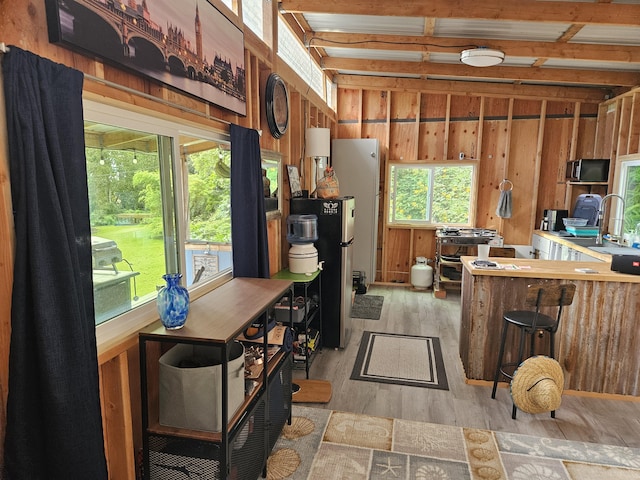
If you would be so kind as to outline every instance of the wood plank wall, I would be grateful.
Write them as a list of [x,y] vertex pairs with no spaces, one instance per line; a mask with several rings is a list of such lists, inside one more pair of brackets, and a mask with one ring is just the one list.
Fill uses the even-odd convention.
[[[465,94],[414,89],[355,88],[351,85],[338,88],[338,115],[337,138],[378,138],[381,146],[381,192],[387,193],[386,176],[390,162],[458,162],[460,154],[479,163],[478,193],[475,205],[475,227],[496,228],[508,244],[529,244],[532,231],[538,227],[545,208],[572,208],[575,196],[584,191],[565,182],[565,163],[571,159],[603,155],[614,157],[613,138],[618,124],[609,111],[617,111],[616,106],[601,106],[593,99],[565,99],[487,94],[469,92]],[[410,269],[416,256],[435,257],[434,229],[391,226],[385,222],[385,200],[382,196],[380,205],[377,282],[409,282]],[[638,151],[639,108],[637,93],[624,98],[620,103],[625,125],[634,125],[625,136],[626,150]],[[511,219],[502,219],[495,214],[499,193],[499,185],[504,178],[513,182],[513,215]]]
[[[124,91],[85,77],[84,96],[111,104],[132,105],[169,117],[196,124],[201,127],[227,132],[230,122],[263,131],[260,138],[261,148],[279,153],[286,165],[292,163],[308,173],[311,159],[303,158],[304,135],[306,126],[335,128],[336,115],[312,90],[259,39],[250,31],[245,31],[245,65],[247,81],[247,116],[240,116],[160,84],[48,42],[44,1],[6,0],[0,3],[0,40],[8,45],[15,45],[41,56],[77,69],[89,75],[132,89]],[[137,332],[129,332],[105,350],[99,347],[100,382],[104,431],[110,478],[120,480],[135,480],[136,457],[141,447],[140,398]],[[5,117],[2,113],[0,123],[0,177],[0,349],[0,472],[3,466],[3,451],[6,414],[12,273],[13,237]],[[268,75],[277,71],[289,88],[290,120],[289,127],[283,138],[275,139],[270,135],[264,111],[264,89]],[[282,223],[288,214],[289,188],[286,174],[284,174],[282,215],[270,217],[268,224],[270,267],[272,274],[286,266],[288,246]],[[277,2],[263,1],[273,9],[271,16],[277,18]],[[211,0],[220,11],[229,10],[220,0]],[[301,180],[307,189],[311,179],[305,174]],[[0,94],[0,113],[5,110]]]

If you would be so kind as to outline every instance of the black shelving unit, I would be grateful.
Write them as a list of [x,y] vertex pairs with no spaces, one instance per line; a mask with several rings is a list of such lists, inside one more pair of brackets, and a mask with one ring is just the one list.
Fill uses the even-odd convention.
[[[288,269],[284,269],[273,276],[274,279],[288,280],[293,282],[294,299],[302,296],[302,313],[298,315],[292,315],[292,324],[299,341],[302,337],[304,343],[303,350],[297,354],[294,351],[294,365],[299,365],[305,369],[307,380],[309,376],[309,368],[315,356],[322,347],[322,303],[321,280],[321,269],[311,274],[303,274],[291,273]],[[316,332],[313,348],[310,348],[310,329]]]
[[[261,318],[272,317],[274,304],[284,295],[293,293],[292,282],[285,280],[246,278],[236,278],[192,302],[186,324],[181,330],[168,330],[158,321],[141,331],[139,335],[141,374],[144,480],[174,480],[190,478],[255,480],[261,475],[266,476],[267,458],[286,422],[291,420],[292,354],[281,348],[269,359],[267,355],[270,346],[267,335],[262,337],[263,357],[264,366],[254,389],[246,395],[235,412],[231,412],[229,406],[229,361],[231,348],[247,327]],[[160,373],[159,360],[162,354],[179,343],[217,348],[220,352],[222,374],[219,389],[221,404],[221,431],[208,431],[160,424]]]

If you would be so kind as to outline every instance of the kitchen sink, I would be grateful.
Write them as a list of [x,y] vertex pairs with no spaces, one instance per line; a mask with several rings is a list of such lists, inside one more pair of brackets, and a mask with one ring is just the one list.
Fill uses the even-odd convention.
[[575,236],[570,234],[565,231],[549,231],[548,233],[559,237],[580,246],[588,247],[591,246],[597,246],[596,237],[587,237]]
[[586,247],[597,246],[596,237],[563,237],[564,239],[576,244],[577,245]]
[[635,255],[640,256],[640,249],[613,244],[609,244],[606,246],[589,246],[588,248],[596,252],[601,253],[613,255]]

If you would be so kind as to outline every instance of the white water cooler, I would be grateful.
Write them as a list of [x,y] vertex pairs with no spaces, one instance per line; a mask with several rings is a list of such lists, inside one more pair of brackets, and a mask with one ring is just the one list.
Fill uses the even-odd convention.
[[318,253],[313,243],[318,240],[317,225],[317,216],[312,214],[301,214],[299,215],[289,215],[287,219],[287,240],[291,245],[289,252],[289,270],[292,273],[307,274],[315,273],[318,268]]
[[411,283],[414,288],[419,289],[426,289],[432,286],[433,280],[433,268],[427,264],[427,259],[424,257],[416,257],[416,264],[412,266],[411,271]]

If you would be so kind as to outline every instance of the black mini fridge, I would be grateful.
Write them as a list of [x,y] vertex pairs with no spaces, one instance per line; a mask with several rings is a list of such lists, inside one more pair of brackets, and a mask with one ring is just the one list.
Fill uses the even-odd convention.
[[317,218],[318,239],[315,245],[318,252],[318,261],[322,263],[322,337],[322,345],[327,347],[344,348],[348,342],[351,328],[352,270],[352,257],[355,210],[355,197],[341,197],[334,199],[304,198],[291,198],[290,214],[315,214]]

